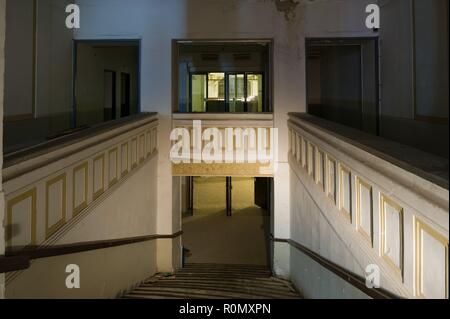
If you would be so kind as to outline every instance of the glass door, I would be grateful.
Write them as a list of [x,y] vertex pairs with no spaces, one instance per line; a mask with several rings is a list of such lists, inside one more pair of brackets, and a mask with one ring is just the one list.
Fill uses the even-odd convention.
[[206,97],[207,95],[206,74],[191,74],[191,112],[206,112]]
[[229,112],[245,112],[245,74],[228,74],[228,98]]
[[255,113],[258,112],[263,112],[263,78],[262,74],[258,74],[247,74],[246,87],[246,92],[247,112]]

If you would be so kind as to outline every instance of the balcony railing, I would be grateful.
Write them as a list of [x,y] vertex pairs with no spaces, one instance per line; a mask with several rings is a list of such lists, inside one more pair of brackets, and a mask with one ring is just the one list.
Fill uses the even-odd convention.
[[153,113],[139,115],[103,124],[70,134],[16,153],[5,155],[5,163],[3,171],[6,213],[6,234],[7,252],[49,246],[56,241],[61,234],[82,218],[88,211],[109,194],[130,175],[154,155],[157,151],[157,115]]
[[[289,160],[292,171],[319,209],[322,216],[350,252],[353,262],[346,261],[333,253],[331,248],[335,245],[319,226],[312,223],[307,231],[297,224],[291,225],[291,239],[350,270],[356,270],[363,277],[367,265],[374,264],[380,268],[382,287],[400,296],[422,298],[448,298],[448,255],[449,221],[448,161],[420,151],[304,114],[290,114],[289,125],[290,148]],[[296,201],[290,206],[300,208],[292,214],[301,214],[303,203]],[[320,246],[315,245],[311,237],[320,236]],[[302,198],[297,193],[290,198]]]

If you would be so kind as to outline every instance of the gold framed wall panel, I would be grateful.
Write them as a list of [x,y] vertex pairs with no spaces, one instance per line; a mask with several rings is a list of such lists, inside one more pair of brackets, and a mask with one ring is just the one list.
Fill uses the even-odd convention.
[[337,172],[338,174],[337,165],[337,161],[329,155],[327,153],[326,158],[326,175],[327,173],[326,183],[327,187],[326,188],[326,193],[328,197],[332,200],[335,205],[337,205],[337,177],[338,179]]
[[[352,222],[352,177],[351,170],[344,165],[339,163],[339,210],[345,218]],[[346,207],[346,203],[348,200],[348,207]],[[346,188],[346,186],[346,180],[348,184]]]
[[145,144],[145,133],[141,133],[143,134],[139,135],[138,144],[138,150],[139,163],[142,163],[145,159],[146,155]]
[[315,180],[315,149],[316,149],[315,145],[310,142],[308,142],[307,147],[307,171],[309,175],[311,175]]
[[[93,167],[92,180],[93,196],[93,200],[97,199],[98,197],[102,195],[105,189],[105,180],[104,182],[105,176],[105,157],[104,152],[93,159]],[[96,163],[98,162],[101,161],[101,168],[99,182],[101,182],[101,186],[97,190],[96,185],[96,181],[97,173]]]
[[14,233],[13,214],[13,208],[25,200],[30,198],[30,225],[29,234],[30,239],[29,243],[24,243],[23,248],[36,245],[36,229],[37,207],[36,203],[37,199],[36,195],[37,193],[36,187],[35,187],[7,201],[7,205],[6,240],[6,246],[9,248],[14,248],[12,246]]
[[[114,185],[118,180],[119,176],[119,154],[118,147],[114,147],[114,148],[109,150],[108,153],[108,186],[110,187]],[[112,168],[111,162],[112,154],[115,161],[115,167],[114,172],[115,170],[115,175],[112,179],[111,172],[111,166]],[[115,152],[115,156],[113,155]]]
[[151,130],[147,130],[145,134],[146,138],[146,157],[150,156],[152,152],[151,145]]
[[[380,255],[397,275],[403,280],[404,270],[404,211],[402,207],[393,200],[385,195],[380,193]],[[388,233],[388,225],[386,225],[388,214],[386,207],[389,205],[398,216],[398,227],[394,227],[393,231],[397,231],[398,241],[398,246],[397,248],[398,252],[397,259],[398,257],[398,262],[392,259],[389,255],[392,249],[389,242],[387,237]],[[389,244],[389,248],[385,247]]]
[[[72,200],[73,214],[74,216],[81,212],[81,211],[87,207],[88,203],[88,176],[89,172],[88,171],[89,167],[88,162],[84,162],[84,163],[77,166],[73,169],[73,179]],[[77,174],[80,170],[84,170],[84,179],[83,183],[84,191],[84,199],[81,203],[77,205],[76,201],[77,185],[78,187],[76,178]]]
[[121,144],[120,152],[121,158],[121,166],[120,164],[121,170],[121,176],[125,176],[129,171],[129,145],[128,141],[126,142]]
[[[418,218],[414,216],[414,222],[415,232],[414,236],[415,254],[414,288],[416,297],[423,298],[431,297],[432,298],[442,298],[449,299],[448,270],[449,264],[448,239]],[[425,233],[436,242],[434,243],[442,246],[441,252],[443,253],[442,259],[444,264],[443,267],[443,278],[438,279],[438,282],[435,280],[431,283],[434,289],[438,288],[438,285],[443,285],[444,294],[437,292],[432,292],[430,296],[426,296],[424,281],[424,276],[426,276],[428,272],[424,269],[425,263],[428,259],[425,256],[425,250],[424,235]],[[433,278],[435,279],[437,268],[432,266],[433,273]],[[432,258],[433,261],[437,259]]]
[[[68,174],[64,173],[46,182],[46,189],[45,193],[46,198],[45,209],[45,238],[47,239],[55,233],[58,229],[64,225],[66,221],[67,199],[67,175]],[[50,193],[51,187],[60,181],[62,182],[61,201],[61,219],[55,223],[51,225],[49,224],[50,216]]]
[[[358,231],[370,244],[373,248],[373,189],[371,185],[363,180],[359,175],[356,179],[356,213],[355,211],[356,219],[356,227]],[[366,210],[368,209],[370,213],[366,217],[369,222],[369,226],[367,230],[362,223],[363,217],[363,204],[367,205]],[[363,196],[362,194],[364,188],[367,191],[369,198],[367,203],[363,203]]]
[[139,138],[135,137],[131,139],[130,148],[131,153],[130,155],[131,165],[131,169],[134,169],[138,164],[138,139]]
[[323,191],[325,192],[325,181],[326,177],[325,170],[325,153],[322,151],[317,147],[316,150],[316,163],[315,165],[316,169],[315,180],[316,184],[318,184],[322,190]]

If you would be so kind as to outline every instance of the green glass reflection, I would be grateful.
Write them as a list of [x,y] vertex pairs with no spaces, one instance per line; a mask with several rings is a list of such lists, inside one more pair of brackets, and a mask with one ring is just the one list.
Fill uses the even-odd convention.
[[206,110],[206,75],[204,74],[195,74],[193,75],[192,76],[192,112],[205,112]]
[[262,108],[263,98],[263,83],[261,74],[247,74],[247,112],[262,112],[263,106]]
[[244,74],[230,74],[229,77],[229,112],[244,112],[245,102],[245,85],[244,78],[245,78]]
[[225,73],[208,73],[208,95],[206,108],[207,112],[226,112],[225,105]]

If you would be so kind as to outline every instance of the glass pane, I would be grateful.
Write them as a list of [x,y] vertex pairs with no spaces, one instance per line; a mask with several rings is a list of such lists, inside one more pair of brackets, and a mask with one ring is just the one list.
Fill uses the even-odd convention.
[[206,110],[206,103],[205,105],[206,99],[206,75],[202,74],[196,74],[192,75],[192,112],[205,112]]
[[229,112],[244,112],[245,97],[244,78],[244,74],[239,74],[235,75],[229,75]]
[[207,112],[226,112],[225,105],[225,73],[208,73],[208,95],[206,109]]
[[263,112],[263,98],[262,89],[263,88],[262,81],[262,74],[247,74],[247,106],[248,112]]

